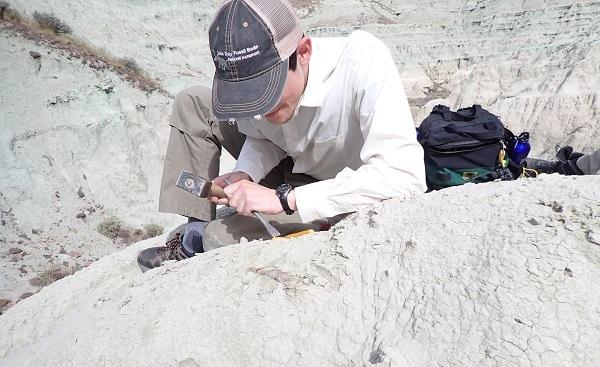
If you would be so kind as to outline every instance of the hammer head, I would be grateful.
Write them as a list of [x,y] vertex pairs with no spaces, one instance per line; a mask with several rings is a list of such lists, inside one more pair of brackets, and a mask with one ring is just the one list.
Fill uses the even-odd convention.
[[176,186],[181,188],[201,198],[206,198],[210,192],[211,187],[212,185],[211,181],[206,180],[191,173],[186,171],[181,171],[176,183]]

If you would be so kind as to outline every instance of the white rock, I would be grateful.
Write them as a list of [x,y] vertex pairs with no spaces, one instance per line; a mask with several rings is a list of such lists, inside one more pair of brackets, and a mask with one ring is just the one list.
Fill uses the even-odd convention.
[[[546,216],[553,220],[578,224],[600,234],[600,180],[597,176],[578,177],[564,187],[559,187],[567,178],[554,175],[534,184],[524,181],[470,185],[429,194],[403,201],[391,200],[377,207],[378,228],[369,227],[368,208],[342,221],[333,230],[272,245],[269,241],[235,245],[210,252],[142,274],[134,261],[138,251],[153,244],[150,239],[101,260],[74,275],[50,285],[0,316],[0,365],[34,366],[83,365],[99,360],[108,365],[176,366],[185,362],[199,365],[264,366],[362,366],[383,361],[391,366],[414,365],[461,365],[594,366],[600,358],[600,350],[596,348],[600,335],[600,284],[597,280],[600,246],[590,245],[582,236],[560,226],[553,228],[527,223],[528,218]],[[551,202],[564,194],[580,198],[568,201],[563,212],[550,211],[542,202]],[[508,198],[522,210],[514,211],[514,206],[486,200],[496,192]],[[536,228],[531,234],[515,232],[514,222]],[[437,218],[448,218],[447,226],[437,225]],[[525,184],[530,188],[525,192],[517,189]],[[346,256],[339,256],[335,248],[341,248]]]
[[[91,359],[110,365],[364,365],[379,363],[390,365],[592,365],[600,358],[593,342],[598,340],[598,286],[594,284],[598,243],[598,184],[595,178],[572,179],[544,176],[537,180],[450,189],[409,203],[387,202],[381,209],[378,230],[352,224],[329,235],[320,234],[271,247],[266,244],[232,247],[140,275],[134,262],[136,250],[162,241],[150,240],[101,261],[23,301],[0,317],[0,365],[87,365]],[[570,144],[585,152],[599,147],[600,82],[599,3],[583,1],[436,1],[425,4],[416,0],[369,2],[354,0],[295,1],[309,36],[339,36],[360,28],[373,32],[389,46],[404,81],[416,124],[440,101],[456,107],[479,103],[496,113],[516,132],[531,131],[534,155],[552,156],[555,144]],[[1,109],[0,154],[0,210],[11,213],[9,236],[36,228],[43,230],[46,244],[32,243],[24,260],[37,269],[46,263],[42,250],[66,242],[82,245],[92,259],[116,251],[113,242],[97,235],[96,226],[106,215],[115,214],[132,225],[159,223],[168,229],[181,219],[156,213],[172,97],[156,93],[145,95],[112,73],[95,71],[44,46],[3,32],[0,36]],[[131,57],[173,95],[192,84],[210,85],[213,72],[206,34],[208,23],[220,1],[155,0],[151,5],[135,0],[80,1],[12,0],[10,6],[30,16],[34,11],[53,13],[72,27],[76,36],[121,57]],[[18,295],[19,275],[11,264],[0,261],[0,290]],[[89,204],[106,208],[77,221],[74,210],[83,204],[74,192],[82,186]],[[561,197],[565,210],[558,214],[532,198],[553,202]],[[489,210],[508,200],[513,209]],[[41,58],[32,61],[29,51],[40,52]],[[228,156],[221,169],[234,166]],[[472,222],[458,224],[456,214]],[[164,340],[182,340],[175,348]],[[539,226],[526,222],[537,217]],[[217,254],[232,261],[217,261]]]

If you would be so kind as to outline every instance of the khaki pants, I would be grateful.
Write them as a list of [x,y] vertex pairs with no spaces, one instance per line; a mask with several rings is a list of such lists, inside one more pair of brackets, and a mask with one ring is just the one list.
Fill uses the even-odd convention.
[[578,167],[584,174],[589,175],[597,174],[600,170],[600,148],[593,153],[587,154],[578,159],[576,163]]
[[[245,217],[237,214],[228,218],[215,220],[215,205],[206,200],[194,196],[175,186],[180,170],[185,170],[212,181],[218,175],[220,155],[223,147],[237,160],[246,137],[238,131],[236,126],[227,122],[218,122],[211,113],[211,89],[199,86],[185,89],[176,96],[170,123],[171,129],[163,173],[159,202],[159,211],[178,214],[211,222],[206,228],[203,240],[205,249],[208,250],[239,242],[242,236],[250,240],[270,237],[262,225],[253,217]],[[259,183],[272,189],[283,183],[287,183],[295,187],[317,181],[309,175],[292,173],[293,162],[288,156]],[[302,223],[297,215],[288,216],[283,214],[275,216],[265,216],[283,235],[305,229],[318,229],[323,222]]]

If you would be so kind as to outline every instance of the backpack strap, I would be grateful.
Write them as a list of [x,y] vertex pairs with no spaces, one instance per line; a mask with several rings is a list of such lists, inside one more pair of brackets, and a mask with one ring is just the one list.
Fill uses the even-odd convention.
[[432,113],[440,114],[445,121],[464,121],[462,122],[470,121],[477,118],[481,114],[482,110],[480,105],[475,104],[471,107],[460,109],[457,112],[451,111],[449,107],[444,105],[438,105],[433,108]]
[[491,122],[485,122],[478,126],[467,126],[458,122],[453,122],[443,127],[447,131],[459,135],[467,133],[472,136],[478,139],[485,140],[497,138],[499,133],[498,129],[498,125]]
[[445,122],[446,121],[451,121],[452,119],[452,112],[448,106],[442,105],[437,105],[433,108],[432,113],[433,113],[441,115]]
[[474,119],[475,119],[481,115],[482,111],[481,105],[476,104],[471,107],[459,109],[458,111],[453,113],[453,116],[455,120],[464,121],[470,121]]
[[482,174],[472,178],[467,182],[476,183],[483,183],[499,179],[502,181],[513,180],[519,176],[514,176],[514,175],[509,168],[497,168],[495,171],[487,173]]

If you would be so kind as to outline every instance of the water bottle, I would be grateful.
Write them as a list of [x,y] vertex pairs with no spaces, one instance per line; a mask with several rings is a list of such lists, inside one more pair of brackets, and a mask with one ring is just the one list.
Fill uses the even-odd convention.
[[523,132],[509,142],[508,154],[511,160],[519,164],[523,164],[529,153],[531,148],[529,141],[529,132]]

